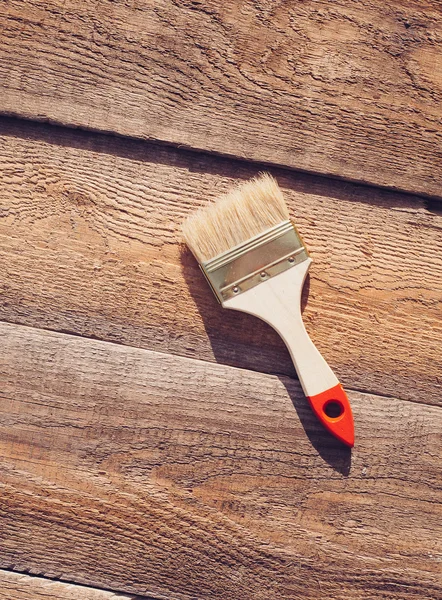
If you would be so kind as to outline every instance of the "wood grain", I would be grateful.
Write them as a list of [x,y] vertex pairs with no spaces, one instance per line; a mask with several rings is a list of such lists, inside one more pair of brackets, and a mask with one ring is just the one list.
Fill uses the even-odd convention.
[[0,570],[0,600],[143,600],[138,596],[128,595],[99,590],[88,587],[53,581],[39,577]]
[[442,9],[436,0],[399,0],[391,4],[375,0],[320,0],[273,2],[269,0],[223,1],[125,0],[98,2],[91,0],[11,0],[1,5],[0,48],[0,108],[3,113],[167,142],[219,153],[441,197],[442,137]]
[[15,325],[1,324],[2,345],[0,423],[2,492],[0,496],[1,542],[0,563],[3,568],[34,570],[48,576],[104,588],[168,598],[211,600],[329,598],[336,600],[440,598],[442,593],[442,540],[440,456],[442,449],[442,408],[354,392],[351,396],[358,440],[352,453],[323,431],[309,409],[297,383],[285,378]]
[[[236,182],[256,174],[256,169],[238,163],[132,141],[43,126],[5,120],[0,122],[0,281],[1,287],[0,318],[13,322],[56,330],[268,372],[294,375],[294,369],[282,341],[268,326],[251,316],[223,310],[216,302],[194,260],[181,244],[180,223],[188,212],[223,192]],[[417,198],[319,178],[273,170],[285,193],[288,204],[313,257],[308,299],[306,288],[304,319],[311,337],[345,386],[427,403],[441,403],[442,283],[442,215]]]

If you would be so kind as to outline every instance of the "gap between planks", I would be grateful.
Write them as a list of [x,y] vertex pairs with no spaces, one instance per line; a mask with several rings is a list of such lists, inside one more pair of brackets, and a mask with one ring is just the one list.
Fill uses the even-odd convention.
[[60,581],[46,578],[42,574],[38,575],[27,573],[20,573],[13,571],[0,569],[0,600],[163,600],[159,597],[156,598],[144,596],[122,594],[116,591],[99,589],[81,585],[73,582]]
[[133,136],[325,174],[438,197],[442,195],[438,173],[442,165],[440,120],[442,47],[441,10],[437,1],[399,0],[392,8],[379,0],[335,2],[279,3],[230,0],[199,3],[148,0],[142,3],[114,3],[111,11],[89,0],[16,0],[2,5],[0,35],[0,108],[3,113]]
[[[0,217],[2,292],[0,316],[3,320],[228,364],[262,372],[283,373],[293,378],[295,372],[282,341],[267,325],[249,316],[224,310],[217,305],[192,256],[181,244],[180,223],[188,213],[237,183],[256,174],[258,168],[233,161],[164,148],[146,143],[2,118],[0,122],[0,198],[3,210]],[[304,320],[312,338],[346,387],[427,403],[440,403],[440,385],[442,329],[442,215],[421,198],[305,175],[273,170],[285,193],[287,202],[314,260],[311,277],[304,289]]]
[[[94,342],[98,341],[104,344],[111,344],[111,346],[124,347],[133,350],[146,350],[159,356],[170,357],[179,356],[172,353],[151,349],[145,349],[119,342],[115,342],[107,340],[100,340],[73,332],[56,330],[29,325],[23,325],[5,320],[0,320],[0,330],[3,325],[12,327],[16,326],[24,330],[34,330],[49,334],[53,333],[75,338],[79,338],[83,340],[87,343],[87,341]],[[299,386],[299,381],[297,377],[292,377],[284,373],[274,372],[262,372],[255,369],[250,369],[232,365],[224,365],[231,369],[238,369],[241,371],[249,371],[258,375],[266,375],[277,378],[288,383],[289,385]],[[386,400],[393,398],[401,401],[421,404],[423,403],[394,396],[375,394],[369,390],[346,388],[349,393],[355,392],[366,395],[375,395],[377,398]],[[206,364],[204,363],[213,364],[213,361],[209,361],[203,358],[198,358],[188,357],[192,362]],[[222,363],[219,363],[222,367]]]
[[[389,394],[378,394],[369,389],[357,388],[346,388],[349,392],[353,392],[370,395],[375,395],[379,398],[387,399],[391,398],[419,404],[427,404],[420,399],[418,400],[411,398],[403,398]],[[246,370],[257,373],[266,374],[270,376],[278,377],[279,379],[293,381],[294,383],[298,382],[298,377],[281,372],[265,371],[260,371],[256,369],[231,365],[225,365],[233,368],[237,368],[242,370]],[[75,337],[79,337],[88,340],[96,340],[97,338],[70,331],[40,327],[30,325],[24,326],[32,329],[38,329],[42,331],[54,332]],[[125,342],[111,341],[103,339],[103,343],[109,343],[136,349],[143,349],[138,346],[133,346]],[[156,354],[171,355],[181,356],[182,355],[152,349]],[[204,358],[190,358],[194,361],[199,362],[214,362]],[[13,325],[18,324],[12,321],[3,320],[2,323]],[[431,402],[428,402],[429,405],[435,405]]]

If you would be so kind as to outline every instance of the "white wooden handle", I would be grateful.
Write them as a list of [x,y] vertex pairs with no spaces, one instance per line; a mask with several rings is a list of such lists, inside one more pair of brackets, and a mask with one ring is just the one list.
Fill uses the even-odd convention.
[[[289,351],[303,389],[316,415],[329,431],[349,446],[354,445],[354,430],[352,414],[348,399],[337,378],[311,340],[305,328],[302,318],[300,304],[303,284],[312,259],[308,259],[297,265],[224,302],[223,307],[249,313],[260,318],[272,326],[283,339]],[[330,415],[327,410],[332,402],[338,410],[337,416]]]
[[302,319],[300,306],[302,287],[312,259],[309,259],[284,272],[261,283],[257,286],[224,302],[223,307],[238,310],[257,316],[269,324],[277,331],[284,341],[290,353],[303,389],[306,396],[315,396],[337,385],[338,380],[310,338],[306,330]]

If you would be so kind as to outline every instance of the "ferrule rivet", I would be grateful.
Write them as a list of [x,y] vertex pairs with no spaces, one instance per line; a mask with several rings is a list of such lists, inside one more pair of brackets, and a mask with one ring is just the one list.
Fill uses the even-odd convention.
[[232,290],[234,293],[238,293],[239,292],[239,288],[240,287],[236,286],[232,288]]
[[292,263],[295,261],[294,257],[289,257],[288,260],[291,264]]
[[267,275],[267,273],[263,271],[263,272],[260,273],[261,278],[265,278]]

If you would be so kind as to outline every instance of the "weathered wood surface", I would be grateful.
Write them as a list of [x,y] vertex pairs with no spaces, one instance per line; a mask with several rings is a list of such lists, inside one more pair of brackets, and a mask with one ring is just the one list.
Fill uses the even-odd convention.
[[[257,171],[241,163],[114,138],[31,124],[1,120],[0,159],[0,272],[2,291],[0,318],[13,322],[63,331],[262,371],[293,375],[294,370],[282,341],[268,326],[254,318],[222,309],[216,302],[194,260],[181,244],[180,224],[186,213]],[[442,215],[417,198],[314,177],[273,171],[284,189],[289,207],[313,256],[309,294],[304,316],[309,334],[347,387],[428,403],[441,402],[442,288]]]
[[8,324],[0,324],[2,350],[0,419],[1,461],[1,567],[19,570],[38,569],[39,573],[104,588],[170,598],[224,600],[322,598],[341,600],[440,598],[442,594],[442,540],[440,456],[442,451],[442,408],[351,392],[358,442],[352,453],[324,432],[311,413],[296,381],[226,366]]
[[400,0],[391,4],[378,0],[355,0],[291,2],[208,0],[203,2],[163,0],[97,2],[90,0],[11,0],[1,4],[0,49],[0,110],[4,113],[172,143],[235,156],[441,197],[442,137],[442,8],[436,0]]
[[89,587],[54,581],[38,577],[12,572],[0,570],[0,600],[142,600],[140,596],[135,596],[94,589]]

